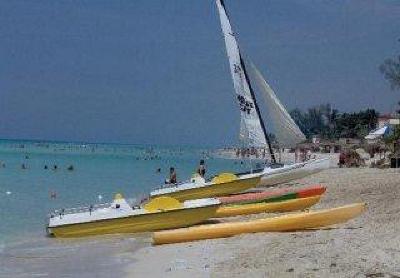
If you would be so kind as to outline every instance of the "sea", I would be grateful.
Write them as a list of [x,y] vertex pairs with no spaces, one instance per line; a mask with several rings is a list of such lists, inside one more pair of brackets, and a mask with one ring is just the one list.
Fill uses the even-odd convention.
[[175,167],[179,181],[184,181],[190,178],[196,169],[200,159],[206,160],[207,174],[210,177],[221,172],[243,171],[249,168],[248,164],[242,164],[235,160],[221,158],[216,155],[213,149],[196,147],[171,147],[146,145],[77,143],[21,140],[0,140],[0,254],[10,246],[24,242],[25,246],[43,240],[46,236],[46,226],[48,214],[57,209],[87,206],[102,203],[111,202],[115,193],[120,193],[132,202],[138,201],[148,195],[150,191],[160,187],[168,176],[170,167]]
[[178,182],[188,180],[195,171],[201,159],[205,160],[208,178],[222,172],[241,172],[249,169],[252,165],[247,162],[222,157],[216,149],[199,147],[160,146],[125,144],[102,144],[40,141],[30,140],[0,140],[0,277],[122,277],[126,266],[136,260],[132,257],[136,250],[151,245],[151,233],[93,237],[78,239],[57,239],[46,236],[46,227],[48,215],[56,209],[86,207],[92,205],[111,202],[116,193],[120,193],[130,202],[135,203],[146,197],[151,190],[161,187],[169,175],[169,167],[176,167]]

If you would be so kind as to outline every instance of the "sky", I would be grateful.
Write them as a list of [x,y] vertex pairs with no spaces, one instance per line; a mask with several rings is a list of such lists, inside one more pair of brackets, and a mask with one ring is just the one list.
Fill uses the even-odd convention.
[[[68,1],[39,0],[35,1],[0,0],[0,138],[29,139],[174,145],[228,145],[237,142],[239,126],[239,113],[234,102],[232,82],[218,16],[214,0],[202,0]],[[383,60],[400,54],[400,2],[396,0],[339,0],[335,1],[267,0],[224,0],[244,57],[251,60],[261,71],[288,110],[298,107],[303,109],[328,102],[341,111],[355,111],[371,107],[383,113],[393,111],[400,92],[392,90],[378,69]]]

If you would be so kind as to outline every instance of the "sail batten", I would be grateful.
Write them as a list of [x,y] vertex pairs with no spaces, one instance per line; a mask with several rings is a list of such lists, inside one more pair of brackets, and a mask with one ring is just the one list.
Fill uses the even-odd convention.
[[218,10],[220,18],[221,26],[224,37],[232,77],[235,91],[235,97],[239,107],[241,116],[240,135],[241,140],[246,142],[248,145],[256,147],[269,147],[273,162],[275,160],[266,130],[258,108],[254,93],[251,86],[250,80],[246,71],[245,65],[240,54],[240,50],[229,20],[224,4],[222,0],[216,0]]

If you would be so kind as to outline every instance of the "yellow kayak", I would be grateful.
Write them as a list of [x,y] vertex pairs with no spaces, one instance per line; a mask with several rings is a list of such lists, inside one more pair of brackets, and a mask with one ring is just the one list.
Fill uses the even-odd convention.
[[277,232],[301,230],[317,228],[329,226],[339,223],[345,222],[360,215],[364,211],[366,207],[365,203],[357,203],[330,209],[318,210],[310,212],[296,213],[270,218],[261,219],[244,222],[222,223],[205,225],[194,227],[155,232],[153,235],[153,240],[154,244],[163,244],[183,242],[205,239],[220,238],[233,236],[238,234],[262,232]]
[[296,199],[285,201],[269,203],[257,203],[238,205],[228,205],[219,207],[216,212],[215,218],[230,217],[240,215],[257,214],[255,213],[270,212],[270,213],[277,212],[286,212],[299,210],[303,210],[312,206],[319,202],[321,195],[311,197]]

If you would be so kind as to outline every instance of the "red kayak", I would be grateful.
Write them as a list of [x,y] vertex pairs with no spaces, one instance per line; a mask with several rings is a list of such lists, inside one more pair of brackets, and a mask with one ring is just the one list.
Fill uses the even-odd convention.
[[222,204],[244,203],[265,202],[274,202],[292,199],[300,198],[313,197],[311,196],[322,195],[326,191],[326,187],[319,185],[315,185],[300,189],[292,189],[292,188],[263,191],[263,192],[250,193],[246,193],[234,195],[223,197],[218,197]]

